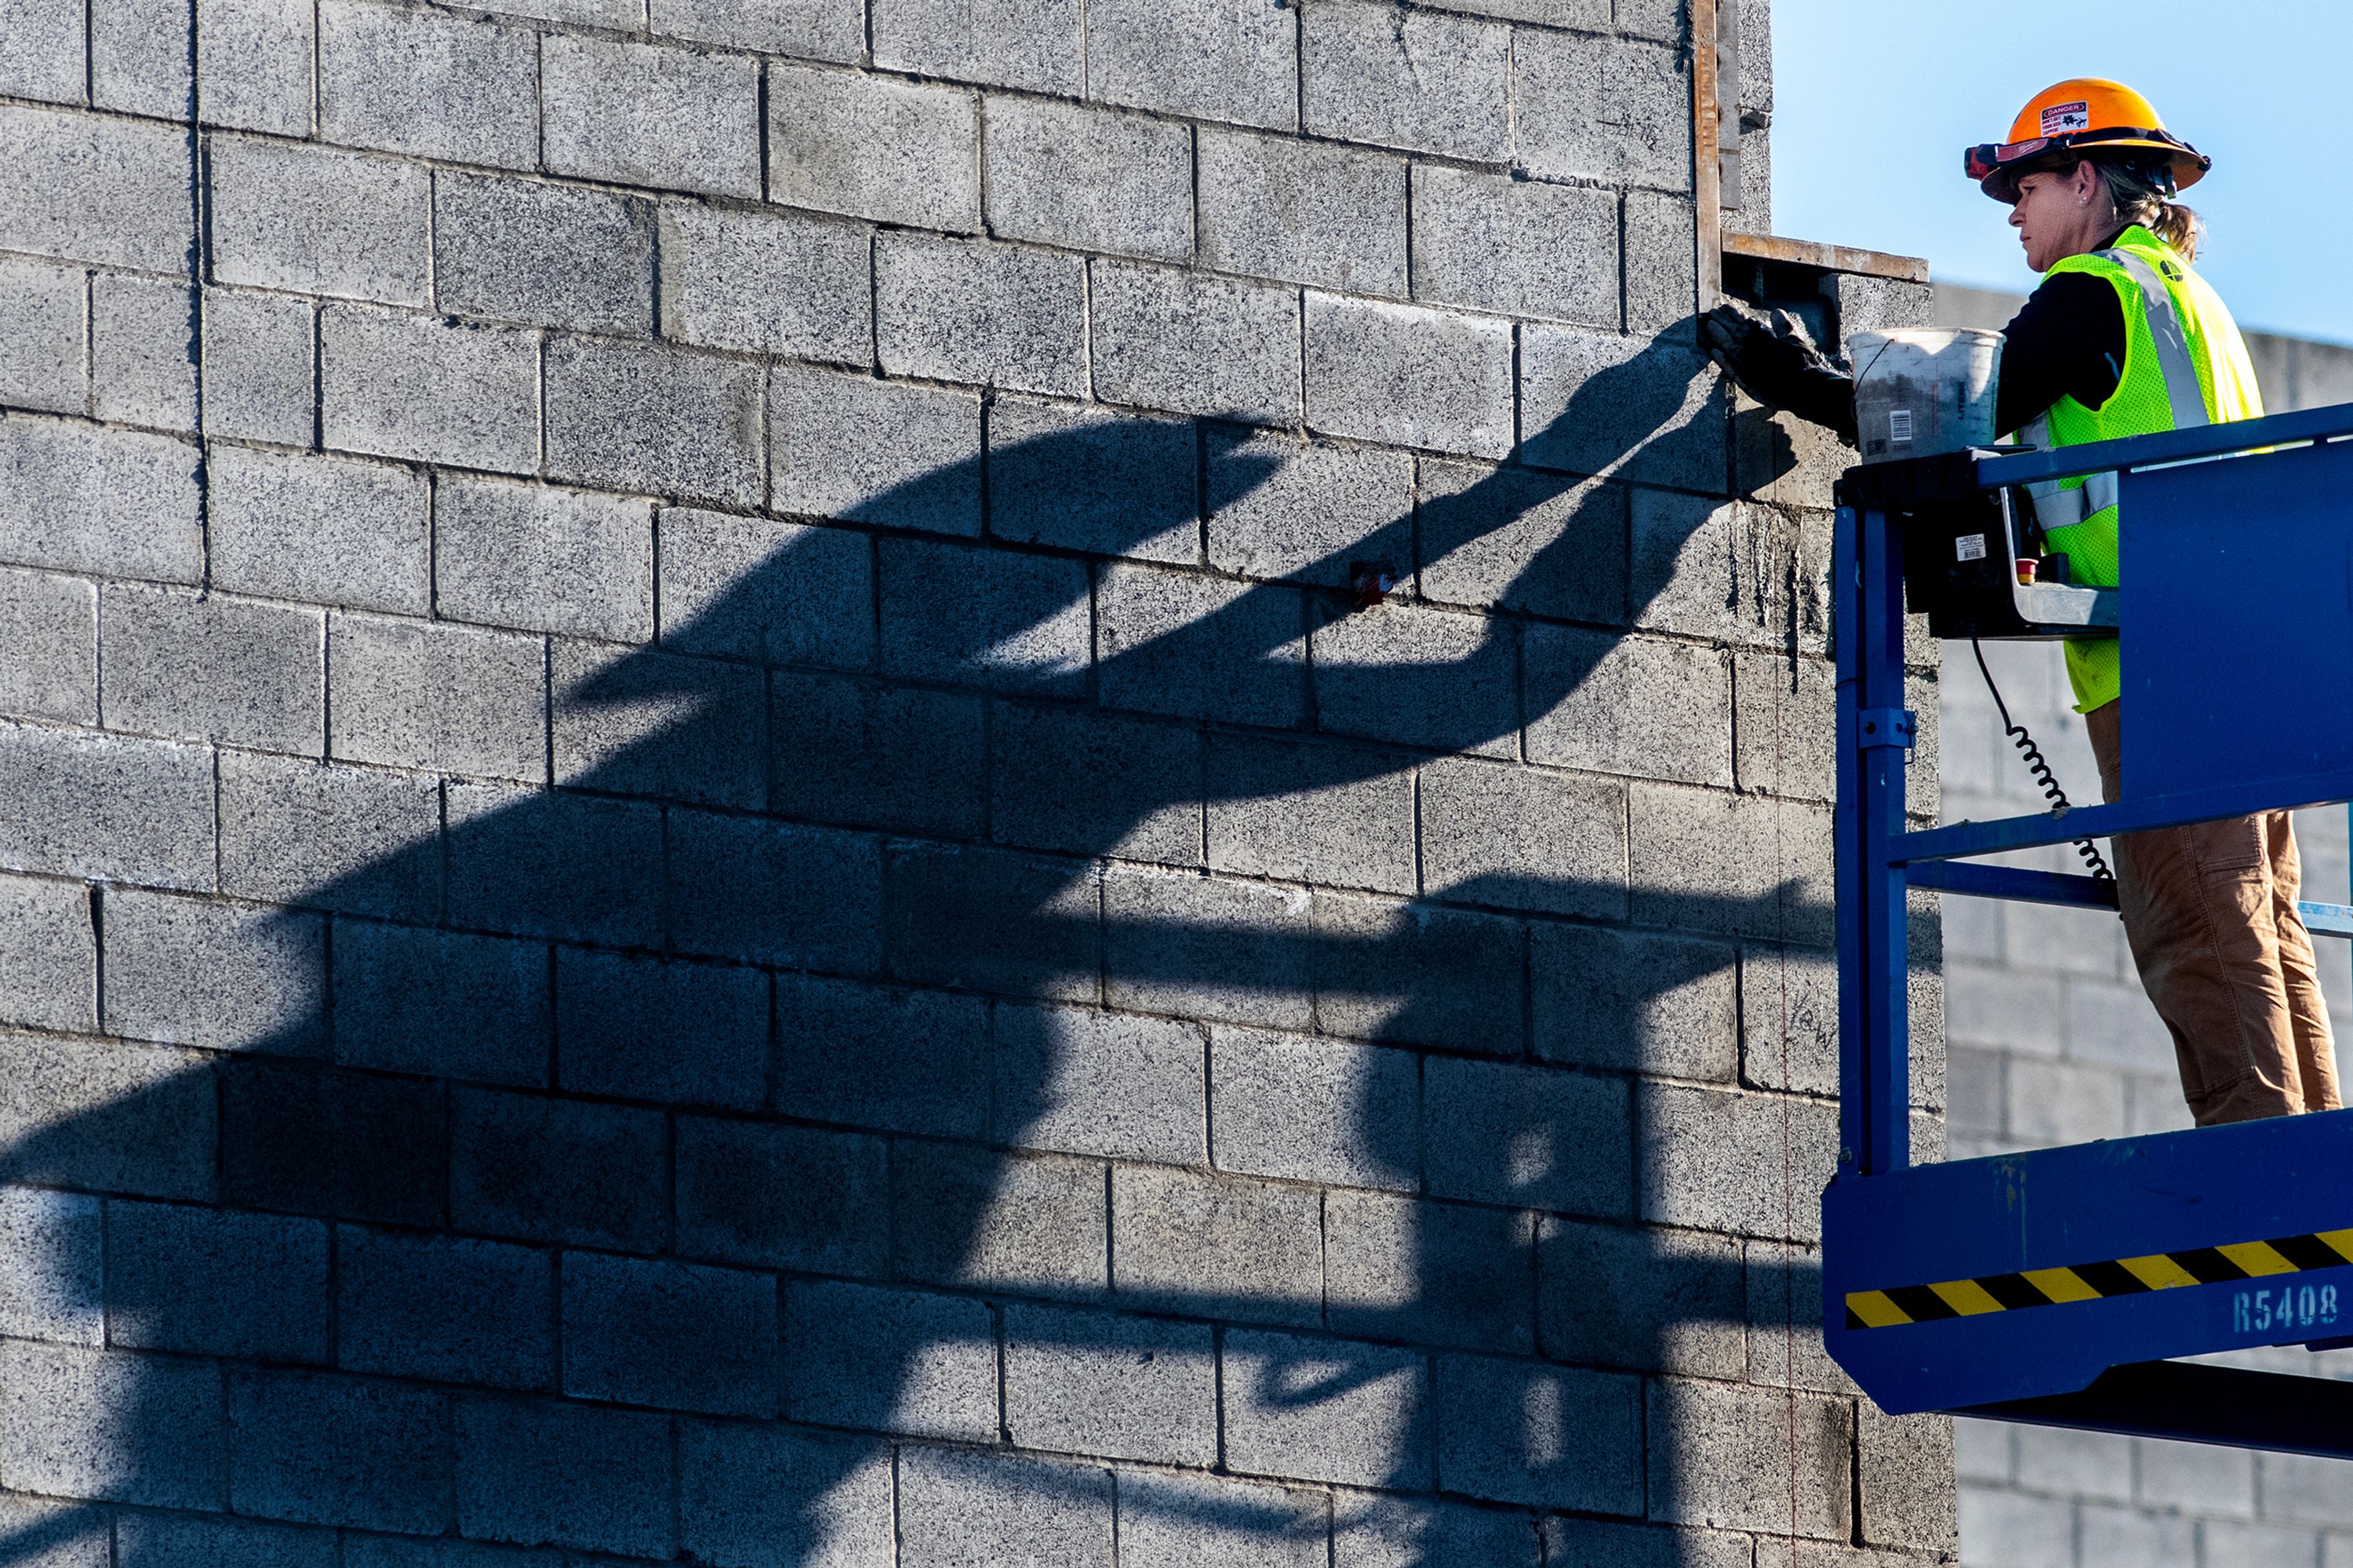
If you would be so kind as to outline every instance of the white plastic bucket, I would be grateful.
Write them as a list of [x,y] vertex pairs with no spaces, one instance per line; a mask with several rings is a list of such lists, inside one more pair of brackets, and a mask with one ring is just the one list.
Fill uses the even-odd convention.
[[1995,399],[2002,332],[1978,329],[1898,329],[1852,334],[1847,342],[1854,374],[1858,435],[1863,462],[1879,462],[1949,452],[1995,442]]

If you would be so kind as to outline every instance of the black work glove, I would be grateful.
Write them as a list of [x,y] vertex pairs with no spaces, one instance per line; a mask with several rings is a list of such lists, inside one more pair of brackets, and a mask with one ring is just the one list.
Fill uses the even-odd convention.
[[1784,323],[1762,324],[1736,306],[1719,305],[1702,320],[1702,337],[1708,353],[1752,398],[1770,408],[1785,411],[1833,431],[1848,445],[1858,444],[1853,381]]

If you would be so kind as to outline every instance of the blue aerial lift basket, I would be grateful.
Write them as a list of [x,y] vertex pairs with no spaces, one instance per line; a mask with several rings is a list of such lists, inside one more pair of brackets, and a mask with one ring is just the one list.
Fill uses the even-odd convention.
[[[1925,1166],[1909,1163],[1907,889],[2113,909],[2112,882],[1971,863],[1971,858],[2123,832],[2353,799],[2353,405],[2042,453],[1982,450],[1855,468],[1841,481],[1833,571],[1838,672],[1837,895],[1841,971],[1841,1142],[1837,1174],[1823,1194],[1824,1336],[1830,1353],[1887,1413],[1937,1411],[2353,1458],[2353,1384],[2184,1363],[2174,1359],[2255,1346],[2353,1342],[2353,1110]],[[2124,682],[2123,800],[2029,817],[1909,830],[1903,778],[1913,735],[1904,684],[1907,584],[1936,631],[2017,637],[2120,636]],[[2120,476],[2121,591],[2014,584],[2016,486],[2110,470]],[[2305,905],[2315,931],[2346,935],[2345,910]]]

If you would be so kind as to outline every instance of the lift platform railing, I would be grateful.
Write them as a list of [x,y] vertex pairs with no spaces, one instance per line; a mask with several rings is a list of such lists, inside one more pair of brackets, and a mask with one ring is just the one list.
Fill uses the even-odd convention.
[[[1837,893],[1841,973],[1841,1140],[1837,1174],[1823,1195],[1824,1335],[1831,1355],[1891,1415],[1940,1409],[2066,1426],[2353,1457],[2353,1384],[2179,1363],[2174,1359],[2255,1346],[2353,1342],[2353,1110],[1916,1167],[1909,1161],[1909,890],[2114,908],[2114,885],[2086,877],[1973,863],[1978,858],[2089,837],[2353,799],[2353,405],[2042,453],[1993,448],[1853,468],[1841,482],[1833,567],[1838,692]],[[1904,707],[1908,602],[1930,636],[2118,637],[2124,681],[2122,800],[2001,821],[1911,829],[1904,811],[1914,716]],[[2106,472],[2118,476],[2121,589],[2039,595],[2016,587],[2025,484]],[[2335,906],[2308,908],[2316,930],[2353,930]]]

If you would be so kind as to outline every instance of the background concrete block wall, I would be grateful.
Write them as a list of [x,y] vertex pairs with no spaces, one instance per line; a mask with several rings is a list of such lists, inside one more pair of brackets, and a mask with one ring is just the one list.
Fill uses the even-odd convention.
[[[0,38],[0,1557],[53,1563],[698,1561],[727,1567],[1931,1563],[1954,1553],[1951,1436],[1942,1423],[1881,1421],[1819,1354],[1813,1194],[1831,1166],[1826,489],[1839,457],[1734,398],[1699,353],[1685,16],[1651,0],[528,0],[473,8],[338,0],[30,0]],[[1748,225],[1761,226],[1767,6],[1740,10]],[[1920,976],[1922,1139],[1934,1148],[1943,1096],[1933,919]]]
[[[2146,999],[2116,918],[2089,912],[1955,899],[1945,906],[1950,1150],[1957,1157],[2189,1127],[2169,1037]],[[1957,1425],[1963,1562],[1970,1568],[2124,1568],[2154,1563],[2219,1568],[2254,1557],[2302,1564],[2353,1560],[2353,1464],[1963,1421]],[[2002,725],[1966,643],[1945,648],[1947,678],[1940,688],[1940,773],[1948,818],[2018,816],[2044,805]],[[2056,645],[1987,645],[1987,662],[2014,720],[2028,728],[2075,802],[2098,799],[2098,773]],[[2281,412],[2353,400],[2353,349],[2249,332],[2267,409]],[[2307,900],[2348,900],[2347,814],[2341,806],[2296,814]],[[1935,308],[1940,325],[2001,327],[2021,301],[1989,291],[1937,285]],[[2323,986],[2341,1044],[2353,1025],[2353,963],[2344,941],[2316,942]],[[2353,1377],[2353,1354],[2284,1349],[2215,1359],[2295,1374]],[[2073,851],[2063,847],[2019,858],[2051,869],[2081,869]]]

